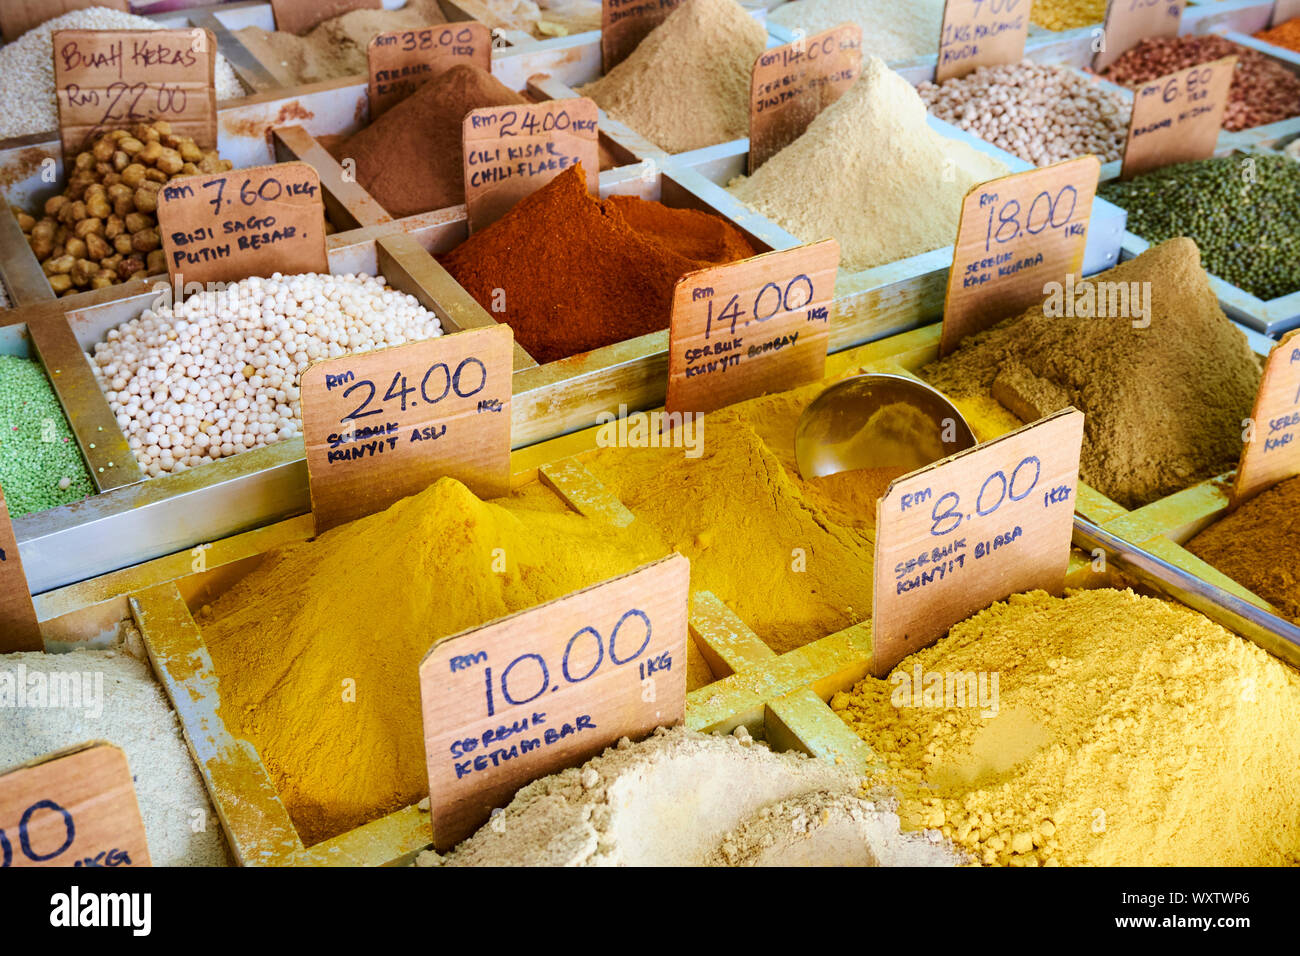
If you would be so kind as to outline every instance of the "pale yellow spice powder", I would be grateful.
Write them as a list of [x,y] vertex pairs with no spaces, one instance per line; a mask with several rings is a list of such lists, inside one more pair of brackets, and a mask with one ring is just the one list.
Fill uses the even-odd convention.
[[[903,829],[938,827],[977,862],[994,865],[1300,865],[1300,739],[1300,674],[1254,645],[1185,607],[1119,590],[1094,590],[1055,598],[1041,591],[1012,597],[953,627],[948,637],[902,661],[887,680],[868,679],[832,699],[831,706],[888,763],[888,782],[898,788]],[[996,716],[981,716],[991,708],[943,706],[943,696],[925,698],[926,674],[974,674],[997,675]],[[923,706],[903,706],[904,675],[914,680],[919,665]]]

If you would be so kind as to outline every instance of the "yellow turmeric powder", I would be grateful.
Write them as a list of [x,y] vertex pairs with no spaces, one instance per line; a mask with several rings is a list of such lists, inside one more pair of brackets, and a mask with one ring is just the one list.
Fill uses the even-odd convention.
[[1300,865],[1300,778],[1294,771],[1300,760],[1300,674],[1254,645],[1185,607],[1125,591],[1096,589],[1056,598],[1040,591],[1011,597],[954,626],[947,637],[903,660],[885,681],[869,678],[831,699],[832,708],[888,763],[887,781],[898,789],[904,829],[938,828],[978,863],[1015,865]]
[[313,844],[418,801],[428,793],[417,667],[436,639],[548,601],[633,569],[664,554],[662,546],[631,529],[618,529],[564,510],[563,502],[534,484],[525,495],[485,503],[452,479],[444,479],[385,511],[329,531],[314,540],[271,553],[260,567],[214,603],[201,627],[219,681],[222,716],[234,734],[255,744],[304,843]]

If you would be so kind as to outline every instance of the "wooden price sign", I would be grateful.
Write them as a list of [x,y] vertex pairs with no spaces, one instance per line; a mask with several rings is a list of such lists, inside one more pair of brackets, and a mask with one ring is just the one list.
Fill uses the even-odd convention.
[[5,41],[12,42],[28,31],[66,13],[91,7],[105,7],[129,13],[129,0],[0,0],[0,31]]
[[882,678],[903,658],[941,637],[952,625],[1008,595],[1037,588],[1060,594],[1070,553],[1084,415],[1070,407],[1032,424],[896,480],[877,504],[873,618],[873,673]]
[[1094,55],[1093,68],[1098,71],[1102,70],[1144,39],[1178,36],[1180,30],[1182,14],[1187,0],[1110,0],[1107,10],[1101,47]]
[[860,75],[862,58],[862,28],[850,23],[827,30],[811,38],[764,51],[756,60],[752,74],[749,119],[750,141],[747,169],[751,175],[764,162],[799,137],[818,114],[842,95]]
[[607,73],[629,56],[646,36],[669,16],[685,0],[602,0],[601,36],[602,72]]
[[420,29],[385,32],[373,37],[367,47],[369,76],[368,97],[372,121],[412,93],[431,78],[446,69],[459,63],[474,64],[486,72],[491,72],[492,37],[489,28],[475,20]]
[[953,262],[948,281],[939,354],[948,355],[963,338],[1043,300],[1045,283],[1063,281],[1067,274],[1081,273],[1088,224],[1100,172],[1100,160],[1090,155],[1042,168],[1014,174],[973,187],[963,201]]
[[1121,178],[1127,179],[1167,165],[1203,159],[1213,156],[1233,79],[1237,56],[1230,56],[1219,60],[1182,70],[1141,86],[1136,91],[1122,165]]
[[312,507],[318,532],[381,510],[401,498],[417,493],[442,475],[458,479],[481,497],[497,497],[509,493],[513,341],[512,329],[502,324],[372,352],[350,355],[312,365],[301,377],[301,403]]
[[164,185],[158,195],[158,221],[170,278],[185,283],[233,282],[252,276],[268,277],[276,272],[290,274],[330,272],[326,251],[324,209],[319,177],[314,168],[300,161],[185,178]]
[[684,719],[689,561],[676,554],[630,573],[435,643],[420,665],[420,682],[434,843],[439,850],[450,849],[488,820],[492,809],[506,805],[519,788],[540,777],[580,764],[625,736],[637,740],[658,727],[676,725]]
[[0,775],[0,867],[125,867],[151,866],[145,831],[126,757],[121,749],[106,743],[92,743],[54,753]]
[[1300,329],[1287,334],[1270,352],[1252,414],[1253,436],[1244,445],[1235,479],[1232,497],[1234,507],[1281,481],[1300,474]]
[[1272,15],[1271,26],[1276,26],[1289,20],[1300,16],[1300,0],[1276,0]]
[[482,229],[504,216],[517,202],[536,191],[567,168],[581,161],[590,194],[598,194],[599,159],[596,104],[586,97],[548,101],[529,105],[478,108],[467,113],[463,125],[463,163],[468,223],[470,231]]
[[381,10],[383,0],[270,0],[277,30],[301,36],[325,20],[334,18],[359,9]]
[[837,240],[828,240],[686,274],[675,286],[670,315],[669,364],[666,405],[668,412],[706,412],[766,393],[780,391],[823,378],[830,330],[830,318],[840,251]]
[[43,650],[44,646],[37,618],[2,488],[0,488],[0,653]]
[[941,83],[947,79],[966,75],[979,67],[1018,63],[1022,59],[1028,35],[1031,0],[948,0],[945,4],[935,83]]
[[214,75],[217,51],[216,38],[204,28],[165,30],[60,30],[53,33],[54,78],[64,155],[71,157],[104,132],[158,119],[169,121],[175,134],[192,137],[201,148],[212,149],[217,146],[217,113]]

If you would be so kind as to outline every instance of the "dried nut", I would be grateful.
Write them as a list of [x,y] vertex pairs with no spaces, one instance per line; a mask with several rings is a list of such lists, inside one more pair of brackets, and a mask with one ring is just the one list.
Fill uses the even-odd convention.
[[157,191],[148,189],[143,186],[135,192],[132,200],[135,209],[142,213],[152,213],[156,211],[157,205]]
[[121,177],[119,172],[112,172],[102,178],[102,184],[107,187],[121,182]]
[[108,175],[117,171],[110,161],[103,161],[97,163],[94,168],[94,172],[99,180],[101,180]]
[[169,121],[159,119],[152,122],[152,127],[162,136],[168,135],[173,133],[173,128]]
[[30,233],[36,224],[35,218],[25,212],[19,211],[15,214],[21,230],[25,233]]
[[143,270],[144,266],[144,260],[137,256],[128,256],[119,263],[116,270],[119,277],[124,280],[130,277],[135,273]]
[[[125,185],[134,189],[140,185],[145,179],[146,167],[139,162],[134,162],[126,167],[121,171],[122,183]],[[137,161],[142,154],[137,154]]]
[[165,183],[169,177],[162,169],[153,168],[146,171],[146,181],[154,181],[160,183]]
[[106,218],[105,224],[104,237],[110,240],[121,234],[125,231],[125,227],[124,218],[114,214]]
[[104,196],[98,195],[87,201],[86,205],[88,216],[102,219],[106,218],[113,213],[113,208]]
[[132,238],[133,251],[147,253],[161,247],[161,239],[158,230],[154,228],[149,228],[135,233]]
[[166,271],[166,256],[164,251],[160,248],[148,252],[146,259],[146,269],[151,274],[158,274]]
[[131,157],[124,151],[118,150],[113,154],[112,163],[114,171],[119,172],[131,163]]
[[139,212],[136,212],[125,216],[125,226],[127,231],[133,233],[152,227],[155,223],[154,218]]
[[132,236],[128,233],[123,233],[112,240],[115,250],[124,255],[130,255],[133,251]]
[[156,141],[151,141],[146,143],[143,149],[134,157],[137,162],[149,165],[153,165],[163,153],[165,147],[160,143]]
[[133,194],[114,200],[113,207],[113,215],[122,218],[136,210],[134,205]]
[[47,216],[57,216],[62,207],[68,202],[67,197],[60,195],[52,197],[45,202],[44,207],[44,211]]
[[183,160],[192,163],[197,163],[203,156],[203,152],[197,145],[193,139],[186,138],[179,147],[179,152]]
[[40,238],[52,240],[56,230],[56,223],[51,219],[46,218],[39,221],[31,230],[33,238]]
[[143,149],[144,145],[140,140],[132,136],[126,136],[118,142],[119,148],[124,152],[132,156]]
[[44,265],[44,270],[49,274],[65,274],[69,273],[75,264],[75,258],[67,254],[58,257],[49,259]]
[[68,274],[75,285],[82,286],[88,285],[92,277],[98,272],[100,267],[97,262],[88,262],[84,260],[78,260]]
[[107,239],[97,234],[91,234],[84,240],[87,258],[100,262],[112,254],[113,248]]
[[53,244],[51,239],[41,239],[34,236],[29,241],[29,246],[39,262],[44,262],[52,255],[53,249]]
[[58,225],[53,235],[53,241],[55,245],[61,245],[65,243],[70,234],[68,228],[63,225]]
[[179,172],[184,164],[184,161],[179,152],[173,149],[165,149],[155,165],[160,170],[170,176]]
[[186,162],[182,167],[179,174],[181,176],[188,176],[197,175],[199,171],[198,167],[192,162]]
[[116,277],[114,273],[107,274],[101,273],[91,279],[91,285],[92,289],[108,288],[116,283]]
[[115,129],[106,134],[110,140],[116,142],[128,136],[128,132],[124,129]]
[[74,230],[74,235],[78,238],[84,239],[87,235],[94,233],[103,234],[104,226],[104,221],[99,218],[86,218],[76,223]]
[[[88,244],[85,239],[77,238],[70,238],[65,245],[65,252],[79,259],[86,258],[88,254]],[[101,257],[93,257],[97,259]]]
[[74,168],[79,171],[87,171],[91,169],[95,166],[96,160],[93,154],[89,152],[81,152],[75,157],[74,164]]
[[63,294],[69,291],[72,287],[72,279],[66,274],[55,274],[48,277],[50,286],[56,294]]

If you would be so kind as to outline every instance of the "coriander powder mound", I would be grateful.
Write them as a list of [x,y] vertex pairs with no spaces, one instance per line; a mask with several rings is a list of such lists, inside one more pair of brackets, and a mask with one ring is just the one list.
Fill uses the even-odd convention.
[[833,237],[840,242],[843,268],[856,272],[953,244],[963,199],[972,186],[1010,172],[1006,164],[966,144],[940,135],[927,125],[926,108],[915,88],[874,56],[865,61],[862,74],[849,90],[817,116],[801,137],[763,164],[751,177],[740,177],[727,188],[737,199],[807,243]]
[[678,153],[747,137],[751,78],[754,63],[766,46],[766,30],[734,0],[687,0],[641,41],[632,54],[601,78],[580,88],[579,93],[594,100],[602,109],[667,152]]
[[[868,678],[831,698],[832,709],[889,764],[883,782],[897,787],[903,829],[937,828],[983,865],[1200,866],[1300,865],[1300,736],[1300,674],[1265,651],[1186,607],[1126,591],[1103,589],[1071,592],[1061,599],[1040,591],[1013,596],[954,626],[945,638],[903,660],[886,679]],[[958,696],[955,676],[984,681],[985,692],[975,706]]]
[[1080,281],[1075,298],[1120,282],[1145,301],[1150,314],[1101,317],[1048,316],[1042,304],[963,340],[955,352],[921,370],[921,377],[956,400],[995,397],[1027,422],[1070,405],[1085,413],[1085,432],[1079,476],[1092,487],[1128,509],[1139,507],[1233,468],[1240,456],[1242,421],[1251,415],[1261,376],[1260,363],[1241,332],[1224,315],[1202,267],[1197,246],[1188,238],[1175,238],[1107,271]]

